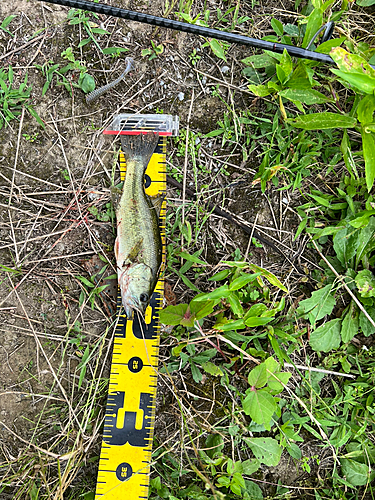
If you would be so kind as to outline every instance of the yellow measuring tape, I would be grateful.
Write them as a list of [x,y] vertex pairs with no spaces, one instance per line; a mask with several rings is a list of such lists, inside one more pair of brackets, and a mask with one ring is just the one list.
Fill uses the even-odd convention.
[[[160,277],[142,322],[136,314],[133,320],[127,320],[121,308],[121,297],[118,297],[118,305],[119,321],[116,329],[104,428],[95,499],[132,500],[148,498],[150,468],[155,412],[160,325],[159,320],[159,311],[163,306],[164,280]],[[158,145],[146,170],[145,179],[146,192],[150,197],[166,192],[166,136],[160,136]],[[160,227],[163,251],[162,266],[165,266],[165,229],[166,207],[164,201],[160,214]],[[125,180],[126,164],[124,155],[120,152],[120,165],[121,179]]]

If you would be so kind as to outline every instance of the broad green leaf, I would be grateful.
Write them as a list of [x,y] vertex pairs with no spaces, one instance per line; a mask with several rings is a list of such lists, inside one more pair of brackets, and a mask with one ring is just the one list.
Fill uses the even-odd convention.
[[189,305],[183,317],[181,318],[180,323],[182,326],[189,327],[193,327],[195,322],[196,318],[195,314],[190,310],[190,306]]
[[201,365],[205,372],[206,372],[213,376],[223,376],[223,372],[220,367],[209,361],[202,363]]
[[[270,430],[271,426],[270,424],[272,417],[275,412],[277,408],[276,403],[273,396],[268,392],[264,390],[250,390],[249,392],[243,401],[243,408],[245,413],[249,415],[253,421],[259,424],[263,424],[266,430]],[[256,454],[256,458],[260,459],[259,458]]]
[[216,305],[216,301],[208,300],[206,302],[194,301],[194,298],[190,303],[190,309],[191,311],[195,316],[197,320],[207,316],[212,313],[215,305]]
[[319,351],[328,352],[333,349],[337,349],[340,345],[341,319],[335,319],[330,321],[329,321],[315,330],[310,334],[310,344],[311,348],[315,351]]
[[300,460],[302,456],[302,453],[300,449],[296,443],[291,443],[286,446],[286,450],[287,450],[291,457],[297,460]]
[[340,46],[346,39],[346,37],[339,37],[341,38],[333,39],[329,40],[320,44],[315,50],[315,52],[327,54],[334,48]]
[[90,38],[85,38],[87,39],[82,39],[78,45],[78,48],[80,48],[90,43],[93,40]]
[[349,83],[349,84],[357,89],[361,92],[368,94],[370,94],[373,92],[375,85],[375,78],[370,76],[366,74],[360,74],[353,72],[353,73],[341,71],[330,67],[330,71]]
[[314,328],[316,321],[320,320],[325,316],[331,314],[336,302],[335,296],[331,295],[332,284],[327,285],[321,289],[317,290],[312,293],[311,297],[300,302],[298,308],[298,312],[308,316],[307,317]]
[[244,287],[245,286],[249,283],[255,280],[261,273],[253,273],[251,274],[243,274],[234,280],[229,284],[229,289],[233,291],[233,290],[237,290]]
[[232,292],[227,298],[227,300],[229,303],[232,311],[236,317],[242,317],[244,312],[242,306],[238,297],[236,293]]
[[245,321],[246,320],[251,317],[256,317],[261,316],[266,310],[267,312],[267,307],[265,304],[261,303],[256,303],[258,304],[255,304],[249,309],[244,317]]
[[370,220],[370,216],[374,215],[375,214],[375,210],[366,210],[366,211],[358,213],[356,218],[349,221],[350,225],[355,228],[359,228],[364,227],[368,225]]
[[207,294],[203,294],[196,297],[194,299],[195,302],[201,301],[205,301],[208,299],[212,300],[219,299],[227,297],[232,293],[229,289],[228,285],[224,285]]
[[281,89],[279,85],[275,82],[271,80],[267,83],[268,88],[272,91],[275,92],[279,92]]
[[202,373],[200,371],[194,362],[191,362],[190,365],[193,378],[196,383],[200,383],[203,377]]
[[275,439],[269,437],[265,438],[249,438],[245,437],[244,439],[247,444],[257,459],[262,463],[268,466],[277,466],[280,460],[281,456],[282,449],[278,443]]
[[329,54],[336,63],[340,71],[351,73],[354,74],[365,75],[375,79],[375,71],[367,61],[358,55],[349,53],[343,48],[338,47],[333,49]]
[[94,500],[95,498],[95,493],[93,492],[88,492],[86,493],[81,496],[82,500]]
[[373,5],[375,4],[375,0],[357,0],[356,4],[357,3],[360,6],[364,7],[368,7]]
[[293,70],[293,63],[291,57],[285,48],[284,51],[280,60],[280,63],[276,65],[276,70],[278,78],[280,82],[280,83],[285,84],[289,79]]
[[359,263],[365,256],[367,252],[371,250],[373,243],[375,231],[375,217],[370,217],[368,224],[363,228],[361,230],[358,236],[358,242],[356,250],[356,269]]
[[80,80],[80,87],[83,92],[86,93],[92,92],[95,88],[95,81],[93,77],[87,73],[84,73],[84,74]]
[[273,29],[277,35],[282,36],[284,31],[283,26],[283,24],[278,20],[274,18],[271,21],[271,25]]
[[357,113],[358,119],[361,124],[367,124],[373,122],[373,114],[375,110],[375,95],[366,95],[360,102],[357,109]]
[[[274,373],[278,372],[280,365],[272,356],[266,359],[264,363],[268,372]],[[269,376],[269,377],[273,378],[270,373]]]
[[313,75],[314,73],[312,69],[307,66],[303,61],[299,61],[288,82],[287,87],[300,90],[301,89],[309,89],[313,86],[319,84],[313,80]]
[[359,243],[357,232],[353,229],[345,227],[346,228],[342,229],[335,234],[333,240],[333,246],[338,258],[343,266],[346,267],[351,259],[355,256],[357,247]]
[[362,297],[366,298],[375,296],[375,278],[373,274],[370,270],[365,269],[358,272],[355,278],[355,282],[357,286],[359,292]]
[[298,26],[288,23],[282,28],[284,28],[284,32],[290,36],[299,36],[299,30]]
[[353,460],[349,459],[340,459],[341,467],[341,471],[343,475],[345,475],[347,481],[354,486],[362,486],[367,484],[369,480],[369,468],[367,464],[363,464]]
[[225,53],[224,49],[222,45],[218,40],[212,39],[209,42],[209,44],[212,50],[216,56],[225,61],[226,61]]
[[[335,4],[335,0],[327,0],[323,3],[322,8],[323,12],[325,12],[334,2]],[[338,12],[337,14],[339,14]],[[344,7],[343,8],[344,10]]]
[[[359,325],[364,335],[367,337],[375,333],[375,328],[365,315],[361,309],[359,316]],[[375,308],[371,307],[365,306],[365,310],[374,321],[375,323]]]
[[286,292],[288,292],[287,288],[283,285],[275,275],[263,268],[254,264],[250,264],[250,266],[249,266],[253,271],[258,272],[264,277],[273,285],[277,287]]
[[266,385],[267,381],[269,377],[265,363],[261,363],[249,372],[248,379],[249,385],[253,387],[260,388]]
[[5,85],[5,81],[0,78],[0,84],[1,88],[6,95],[8,92],[8,88],[6,84]]
[[219,453],[223,450],[224,446],[224,441],[222,436],[218,434],[209,434],[206,439],[205,442],[205,446],[207,455],[211,458],[213,458],[215,454]]
[[222,324],[215,324],[213,328],[225,331],[240,329],[244,329],[246,326],[242,318],[238,320],[230,321],[228,323]]
[[342,342],[346,343],[350,342],[353,337],[359,332],[359,312],[357,307],[353,299],[350,304],[349,308],[345,316],[342,321],[341,334]]
[[333,101],[333,99],[328,97],[321,93],[315,90],[311,89],[287,89],[278,93],[280,95],[291,101],[298,101],[303,103],[307,105],[320,104],[328,102]]
[[256,85],[250,84],[252,85],[248,85],[248,89],[257,96],[260,97],[264,97],[272,93],[271,92],[271,91],[267,86],[263,85]]
[[105,54],[118,54],[121,52],[125,52],[129,50],[129,49],[121,47],[109,47],[102,49],[102,53]]
[[329,208],[331,205],[330,201],[327,199],[317,195],[307,193],[309,197],[310,195],[318,204],[323,206],[324,207]]
[[304,47],[305,49],[314,35],[323,24],[323,11],[319,8],[314,8],[314,9],[309,16],[304,37],[302,44],[303,49]]
[[273,317],[249,317],[249,318],[245,320],[245,322],[246,326],[251,327],[249,328],[260,326],[262,326],[269,323],[270,322],[275,318]]
[[209,138],[212,137],[216,137],[223,134],[225,131],[225,129],[223,128],[221,129],[219,129],[213,130],[205,135],[205,137]]
[[230,478],[226,476],[220,476],[217,480],[219,486],[228,488],[230,486],[230,482],[231,482]]
[[[371,132],[367,132],[362,128],[361,134],[362,136],[363,153],[365,164],[366,183],[368,191],[370,191],[373,185],[375,177],[375,133]],[[374,81],[374,90],[375,88],[375,79]]]
[[231,271],[228,268],[217,273],[213,276],[208,279],[208,281],[220,281],[224,279],[229,275]]
[[256,459],[249,459],[242,462],[242,473],[250,476],[259,469],[260,465],[261,465],[259,461]]
[[268,381],[268,387],[272,390],[274,394],[276,394],[280,393],[284,389],[284,385],[286,385],[291,377],[291,373],[287,372],[275,372],[273,377],[271,374]]
[[357,122],[356,118],[351,116],[328,112],[324,112],[322,113],[315,113],[304,115],[300,115],[293,119],[288,119],[287,122],[293,126],[299,128],[306,130],[317,130],[341,128],[354,128]]
[[[262,491],[258,485],[254,482],[253,481],[245,480],[245,485],[246,493],[249,495],[246,497],[242,497],[247,499],[245,500],[263,500],[263,495]],[[244,474],[250,475],[252,474],[247,474],[245,471]]]
[[263,68],[271,65],[275,65],[276,64],[276,60],[268,55],[263,53],[263,54],[256,55],[250,56],[242,60],[241,62],[256,69]]
[[179,304],[175,306],[169,306],[164,309],[160,311],[160,320],[162,324],[173,325],[179,325],[185,314],[188,308],[188,304]]

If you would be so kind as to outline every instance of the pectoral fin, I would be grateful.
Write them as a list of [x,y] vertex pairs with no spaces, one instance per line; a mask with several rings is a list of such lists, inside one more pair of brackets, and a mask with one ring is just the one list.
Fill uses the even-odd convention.
[[125,259],[125,264],[129,264],[135,262],[141,250],[143,242],[143,237],[139,239],[131,249],[129,253]]
[[153,209],[155,210],[158,217],[159,219],[161,208],[166,196],[165,193],[162,193],[151,197],[150,195],[149,198],[149,199]]

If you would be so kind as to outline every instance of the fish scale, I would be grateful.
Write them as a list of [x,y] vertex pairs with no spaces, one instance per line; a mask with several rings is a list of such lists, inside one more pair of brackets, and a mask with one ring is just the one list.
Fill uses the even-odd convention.
[[115,250],[120,289],[124,308],[130,318],[134,309],[143,314],[156,284],[161,262],[161,244],[158,213],[150,198],[145,192],[144,183],[145,171],[159,140],[158,134],[150,132],[145,135],[121,136],[122,150],[126,159],[127,167],[123,190],[116,212],[117,224],[117,236],[115,244]]
[[[110,378],[96,491],[95,500],[136,500],[148,498],[150,468],[154,427],[160,330],[159,312],[163,305],[164,283],[162,270],[165,263],[165,227],[166,207],[163,201],[159,217],[162,246],[162,269],[149,305],[146,310],[144,320],[137,315],[129,320],[123,312],[119,293],[117,304],[118,322],[115,332]],[[166,171],[165,167],[166,145],[166,136],[160,136],[158,144],[146,170],[146,193],[152,197],[166,193]],[[120,152],[120,168],[121,180],[125,180],[126,164],[124,153]],[[164,123],[163,118],[170,115],[145,115]],[[121,120],[113,126],[120,128]],[[120,115],[126,123],[127,115]],[[134,127],[128,127],[133,134]],[[176,121],[174,117],[174,126],[176,131]],[[150,121],[145,120],[146,127]]]

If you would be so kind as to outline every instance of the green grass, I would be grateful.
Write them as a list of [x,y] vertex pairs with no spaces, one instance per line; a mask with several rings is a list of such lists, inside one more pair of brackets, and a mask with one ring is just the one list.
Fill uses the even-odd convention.
[[[245,4],[223,5],[219,1],[213,10],[190,1],[165,3],[165,11],[189,21],[241,32],[251,27],[269,40],[306,47],[315,31],[330,18],[335,20],[339,29],[334,39],[318,49],[332,55],[338,68],[292,59],[286,54],[240,54],[222,42],[196,40],[184,52],[188,72],[233,63],[236,86],[226,87],[227,77],[221,73],[200,98],[223,110],[215,128],[204,134],[192,120],[170,144],[169,173],[201,195],[196,202],[175,194],[167,213],[167,263],[165,276],[171,287],[170,304],[160,314],[166,328],[162,336],[158,403],[150,493],[150,499],[245,500],[279,499],[354,500],[374,498],[375,428],[374,392],[375,370],[373,339],[375,332],[375,204],[372,191],[375,174],[375,73],[367,65],[375,63],[374,37],[354,24],[352,33],[347,32],[348,23],[355,23],[357,6],[343,2],[340,12],[331,11],[332,4],[316,0],[302,4],[297,1],[287,20],[275,9],[253,2],[255,24]],[[58,151],[53,189],[61,188],[56,197],[36,203],[35,221],[26,220],[22,211],[33,195],[14,174],[1,187],[2,204],[15,211],[4,222],[10,238],[1,242],[10,254],[0,267],[2,295],[14,294],[16,326],[33,340],[31,353],[14,380],[10,396],[31,402],[16,423],[5,421],[7,435],[0,461],[0,496],[26,500],[93,500],[100,447],[114,321],[106,311],[107,275],[113,274],[113,242],[101,243],[106,231],[111,236],[114,216],[108,189],[116,177],[116,153],[97,150],[95,158],[83,156],[74,141],[75,155],[65,162],[66,150]],[[45,142],[53,148],[54,133],[65,134],[64,126],[40,106],[48,129],[35,131],[36,122],[45,125],[34,108],[57,96],[74,106],[74,134],[91,152],[104,118],[93,115],[90,130],[76,118],[89,113],[79,99],[95,85],[90,66],[107,70],[128,47],[121,46],[121,37],[110,23],[90,14],[72,9],[62,24],[67,36],[52,56],[38,59],[22,73],[13,62],[0,69],[0,128],[21,127],[24,118],[28,127],[16,151],[21,158],[31,157]],[[78,227],[77,246],[91,245],[100,261],[97,271],[86,272],[79,257],[60,262],[56,271],[46,262],[29,278],[47,285],[54,300],[38,296],[36,308],[22,289],[31,269],[22,253],[14,267],[18,233],[25,248],[36,224],[40,237],[52,237],[56,221],[67,220],[64,237]],[[203,202],[206,196],[223,208],[242,197],[242,181],[260,203],[253,212],[256,228],[258,215],[264,217],[264,200],[268,197],[273,211],[260,226],[281,224],[275,234],[290,249],[289,262],[265,258],[266,244],[240,244],[240,235],[211,217]],[[168,62],[170,43],[155,31],[150,48],[141,38],[138,51],[150,67]],[[10,15],[0,23],[1,40],[14,40],[18,17]],[[238,211],[246,212],[253,202],[248,189]],[[44,202],[49,210],[42,213],[49,225],[44,227],[36,216]],[[6,363],[13,367],[16,353],[6,345]],[[245,77],[247,94],[237,90]],[[159,104],[167,114],[171,100]],[[38,248],[41,255],[55,244]],[[280,210],[286,198],[289,212]],[[52,242],[59,243],[63,229]],[[31,87],[28,74],[35,76]]]

